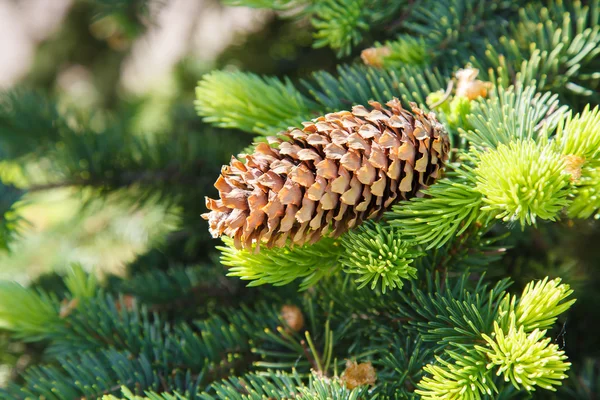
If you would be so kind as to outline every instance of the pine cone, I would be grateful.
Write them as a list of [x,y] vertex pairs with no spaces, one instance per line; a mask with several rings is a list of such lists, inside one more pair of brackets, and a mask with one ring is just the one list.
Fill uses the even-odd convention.
[[392,99],[384,108],[379,102],[370,101],[371,111],[362,106],[353,107],[352,112],[342,111],[326,115],[304,124],[303,130],[293,128],[269,139],[269,143],[258,143],[253,154],[240,156],[245,158],[245,164],[233,157],[229,166],[224,166],[215,186],[220,191],[220,200],[206,199],[207,208],[213,211],[203,215],[209,222],[213,238],[223,234],[233,237],[237,248],[250,248],[254,243],[268,247],[282,247],[289,241],[293,244],[313,243],[325,235],[338,236],[369,218],[379,218],[394,202],[412,197],[429,185],[439,176],[449,150],[449,142],[444,128],[431,113],[427,115],[412,103],[412,113],[403,109],[398,99]]

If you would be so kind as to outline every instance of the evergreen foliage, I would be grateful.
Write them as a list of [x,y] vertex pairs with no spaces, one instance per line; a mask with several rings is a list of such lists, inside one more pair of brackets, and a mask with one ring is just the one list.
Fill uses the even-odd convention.
[[[27,225],[19,210],[37,194],[67,188],[89,206],[99,199],[136,210],[146,206],[165,207],[170,234],[126,266],[121,275],[103,275],[76,263],[60,274],[28,284],[0,281],[0,353],[22,352],[22,362],[12,360],[14,375],[0,391],[0,399],[106,400],[313,399],[592,399],[600,388],[596,331],[587,325],[588,314],[597,316],[597,244],[600,213],[600,111],[598,104],[600,53],[600,0],[580,1],[550,0],[413,0],[227,0],[226,5],[271,9],[276,22],[296,31],[312,29],[314,48],[329,47],[333,53],[302,48],[303,58],[330,57],[336,68],[289,71],[289,66],[270,74],[224,68],[210,72],[184,71],[185,105],[171,104],[164,112],[169,122],[148,133],[136,120],[131,98],[106,109],[81,109],[54,94],[20,88],[0,92],[0,248],[14,252]],[[294,146],[314,156],[303,164],[313,179],[323,171],[317,165],[337,137],[363,150],[347,182],[363,167],[368,171],[377,147],[388,159],[379,167],[384,183],[392,160],[405,157],[404,177],[413,170],[434,178],[417,193],[395,197],[399,182],[386,185],[386,206],[369,216],[356,212],[354,221],[366,220],[335,238],[331,234],[272,247],[251,238],[244,249],[226,235],[216,247],[200,214],[206,211],[203,198],[217,192],[211,187],[230,159],[244,176],[217,190],[228,193],[250,182],[256,191],[268,192],[250,163],[264,163],[269,172],[292,157],[273,157],[273,146]],[[150,16],[148,2],[135,0],[93,1],[92,15],[115,17],[129,35],[138,36]],[[383,112],[362,111],[372,100],[384,104],[396,97],[408,111],[414,103],[430,115],[412,125],[377,122]],[[411,154],[408,137],[421,134],[439,120],[452,148],[444,171],[432,168],[434,139],[426,137]],[[280,132],[324,123],[323,115],[340,112],[338,125],[320,128],[323,154],[302,147]],[[353,108],[374,128],[350,137],[342,112]],[[257,136],[245,153],[261,150],[264,158],[236,157],[250,142],[247,133]],[[383,134],[407,146],[384,147]],[[371,193],[366,183],[359,193],[370,205]],[[215,209],[231,207],[213,199]],[[200,79],[194,93],[189,80]],[[267,222],[279,224],[282,214]]]
[[[289,80],[283,81],[273,78],[262,78],[254,74],[232,73],[227,73],[216,71],[204,77],[196,90],[197,97],[196,108],[201,115],[207,115],[204,120],[221,127],[228,127],[237,128],[245,131],[268,135],[291,126],[296,125],[304,119],[309,119],[311,110],[314,106],[309,99],[305,98],[292,84]],[[237,107],[231,103],[231,99],[237,99]]]
[[531,141],[522,141],[518,140],[507,145],[499,144],[497,149],[487,152],[480,157],[479,164],[475,172],[477,179],[477,189],[483,196],[484,205],[480,210],[493,212],[496,218],[500,218],[506,221],[519,221],[521,225],[530,224],[535,224],[537,218],[555,220],[561,209],[566,205],[567,187],[569,180],[569,175],[564,172],[564,164],[559,155],[546,148],[540,148]]
[[327,238],[321,241],[316,245],[311,245],[266,249],[259,251],[248,249],[237,250],[233,244],[233,240],[229,238],[223,238],[225,246],[221,247],[223,264],[230,267],[228,274],[232,276],[237,276],[243,279],[252,281],[249,285],[258,285],[266,283],[277,285],[285,285],[298,278],[303,278],[302,287],[306,288],[313,285],[324,276],[330,273],[330,269],[335,269],[342,250],[337,240]]
[[340,261],[346,273],[361,275],[356,280],[360,288],[370,285],[372,290],[376,288],[380,279],[381,281],[382,293],[386,292],[387,288],[391,289],[400,288],[404,285],[403,280],[416,278],[416,270],[411,264],[420,254],[415,252],[407,242],[402,239],[400,231],[392,227],[383,227],[379,225],[372,225],[367,222],[355,231],[351,231],[340,241],[344,249]]

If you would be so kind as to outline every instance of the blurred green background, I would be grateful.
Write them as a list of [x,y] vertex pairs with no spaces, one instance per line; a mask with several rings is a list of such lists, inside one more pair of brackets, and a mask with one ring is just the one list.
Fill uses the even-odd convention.
[[[199,173],[208,176],[200,195],[210,194],[212,180],[221,164],[250,143],[252,136],[206,127],[194,111],[194,88],[201,75],[213,69],[243,69],[250,72],[297,76],[334,65],[336,59],[329,50],[313,50],[310,29],[301,29],[292,21],[283,22],[267,11],[243,8],[227,8],[212,0],[131,1],[113,0],[0,0],[0,89],[28,88],[36,90],[56,100],[61,109],[73,111],[98,124],[108,120],[119,120],[129,131],[152,138],[175,132],[197,132],[198,143],[214,143]],[[62,186],[47,191],[48,170],[43,158],[28,161],[23,170],[8,160],[0,163],[0,176],[4,182],[20,186],[39,186],[39,190],[31,190],[17,209],[21,237],[12,244],[10,251],[0,253],[0,279],[15,279],[23,283],[42,274],[67,268],[72,262],[111,273],[122,274],[125,265],[153,247],[162,251],[183,237],[177,248],[193,249],[185,261],[203,261],[211,259],[210,249],[214,246],[199,215],[203,208],[203,196],[194,196],[193,215],[179,212],[181,207],[151,201],[133,205],[114,192],[99,199]]]

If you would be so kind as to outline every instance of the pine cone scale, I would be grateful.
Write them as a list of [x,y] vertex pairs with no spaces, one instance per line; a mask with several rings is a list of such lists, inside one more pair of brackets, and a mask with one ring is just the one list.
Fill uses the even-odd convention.
[[233,237],[237,248],[250,248],[254,243],[268,247],[285,245],[289,240],[294,244],[312,243],[331,231],[333,236],[338,236],[367,219],[380,217],[389,206],[400,199],[408,199],[433,182],[447,157],[449,145],[445,131],[432,114],[426,115],[413,105],[412,112],[403,109],[397,99],[387,103],[387,108],[376,102],[369,102],[373,109],[369,111],[363,106],[355,106],[352,110],[332,113],[303,124],[303,129],[293,128],[275,138],[269,138],[269,143],[259,143],[252,155],[245,155],[246,164],[233,157],[229,166],[225,166],[215,185],[221,195],[219,200],[207,199],[207,208],[212,211],[202,216],[209,221],[211,233],[216,237],[223,234]]

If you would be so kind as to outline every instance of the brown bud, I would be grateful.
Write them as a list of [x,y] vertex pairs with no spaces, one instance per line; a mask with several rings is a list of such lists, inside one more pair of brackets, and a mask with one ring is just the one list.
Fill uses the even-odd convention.
[[341,378],[342,381],[348,389],[353,389],[359,386],[368,385],[374,385],[377,379],[376,371],[370,362],[362,363],[359,364],[355,361],[346,360],[346,370],[342,373]]
[[574,155],[567,155],[563,158],[565,166],[564,171],[571,175],[570,180],[575,181],[581,178],[582,167],[586,160],[582,157]]
[[73,298],[69,300],[65,299],[64,298],[61,302],[60,310],[59,312],[59,316],[62,320],[63,319],[69,316],[77,307],[79,303],[79,299],[77,298]]
[[480,70],[473,68],[467,68],[457,71],[455,75],[457,79],[456,97],[457,96],[467,97],[469,100],[473,100],[479,97],[487,97],[488,90],[490,90],[492,86],[492,82],[486,82],[476,79],[476,78]]
[[383,66],[384,58],[391,54],[391,49],[386,46],[382,47],[373,47],[365,49],[361,52],[361,57],[365,65],[379,68]]
[[296,332],[300,332],[304,326],[304,318],[300,308],[294,305],[284,305],[281,310],[281,316],[282,318],[290,329]]

